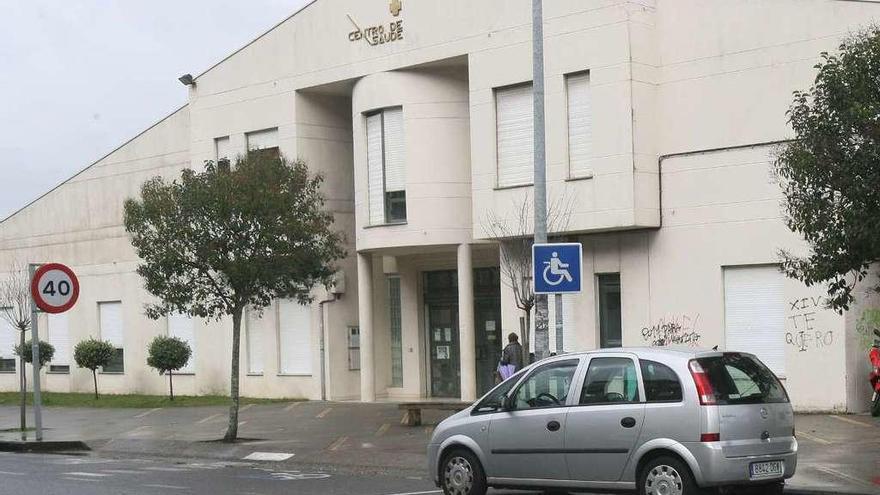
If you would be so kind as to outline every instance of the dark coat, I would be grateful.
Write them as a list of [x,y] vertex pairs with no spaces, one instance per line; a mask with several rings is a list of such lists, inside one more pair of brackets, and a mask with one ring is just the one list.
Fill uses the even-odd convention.
[[523,368],[523,350],[522,345],[518,342],[511,342],[503,350],[501,360],[501,364],[508,365],[513,365],[516,369],[513,371],[518,371]]

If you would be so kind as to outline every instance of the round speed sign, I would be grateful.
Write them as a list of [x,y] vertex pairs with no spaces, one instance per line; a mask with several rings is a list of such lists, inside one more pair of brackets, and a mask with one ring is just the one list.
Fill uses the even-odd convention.
[[56,263],[49,263],[39,267],[36,271],[31,282],[31,294],[36,305],[46,313],[62,313],[69,310],[76,303],[79,293],[79,283],[73,271],[67,266]]

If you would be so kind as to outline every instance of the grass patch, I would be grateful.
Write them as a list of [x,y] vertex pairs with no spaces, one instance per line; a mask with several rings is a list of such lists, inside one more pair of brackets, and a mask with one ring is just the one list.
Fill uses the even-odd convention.
[[[212,395],[204,396],[176,396],[172,402],[167,396],[145,395],[132,394],[128,395],[102,395],[96,400],[93,394],[81,393],[67,393],[41,392],[42,406],[51,407],[79,407],[102,408],[149,408],[172,407],[221,406],[227,406],[231,403],[229,397]],[[304,399],[269,399],[240,397],[240,405],[287,403]],[[19,392],[0,392],[0,406],[10,406],[19,405],[20,397]],[[32,403],[32,394],[28,393],[27,398],[28,405]]]

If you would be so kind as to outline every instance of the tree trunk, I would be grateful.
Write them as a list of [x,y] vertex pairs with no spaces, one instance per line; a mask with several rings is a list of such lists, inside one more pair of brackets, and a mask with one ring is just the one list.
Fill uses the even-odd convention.
[[99,397],[98,394],[97,382],[96,373],[96,369],[94,369],[92,370],[93,374],[93,379],[94,385],[95,397],[96,401]]
[[173,371],[169,369],[169,378],[170,396],[170,400],[172,401],[174,400],[173,387],[173,382],[172,377]]
[[240,344],[241,322],[243,308],[236,308],[232,313],[233,323],[232,356],[231,363],[231,382],[230,393],[231,403],[229,413],[229,419],[228,428],[224,438],[224,442],[234,442],[237,437],[239,405],[239,380]]
[[[24,352],[23,351],[21,356],[19,356],[20,380],[20,425],[22,440],[26,440],[26,427],[27,423],[26,414],[27,380],[26,376]],[[20,348],[24,351],[25,343],[25,331],[20,331]]]

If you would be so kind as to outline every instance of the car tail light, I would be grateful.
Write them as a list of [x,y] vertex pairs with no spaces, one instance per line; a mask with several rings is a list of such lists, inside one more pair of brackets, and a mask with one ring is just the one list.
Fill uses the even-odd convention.
[[700,439],[701,442],[715,442],[720,441],[720,433],[702,433]]
[[696,387],[700,402],[701,405],[716,405],[715,393],[708,376],[703,369],[697,360],[691,360],[689,363],[689,368]]

